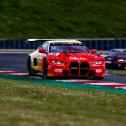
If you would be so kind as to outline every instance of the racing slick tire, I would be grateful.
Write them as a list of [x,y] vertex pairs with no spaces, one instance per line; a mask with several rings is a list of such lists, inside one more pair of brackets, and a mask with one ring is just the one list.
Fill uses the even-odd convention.
[[44,64],[43,69],[44,67],[42,74],[43,79],[44,78],[48,78],[48,65],[47,61],[44,60]]
[[94,79],[97,80],[101,80],[105,78],[101,76],[100,76],[95,76]]
[[31,59],[32,58],[28,57],[27,62],[27,67],[28,73],[31,77],[32,76],[36,74],[36,71],[32,69],[31,64]]

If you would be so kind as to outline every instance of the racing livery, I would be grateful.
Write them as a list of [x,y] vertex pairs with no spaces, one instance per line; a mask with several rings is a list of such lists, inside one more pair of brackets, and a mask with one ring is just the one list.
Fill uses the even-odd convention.
[[84,77],[93,77],[96,79],[103,79],[105,75],[105,62],[103,57],[99,55],[94,55],[95,51],[93,50],[90,51],[82,42],[75,40],[50,40],[52,41],[47,41],[42,44],[39,48],[30,54],[28,56],[27,65],[28,71],[30,75],[33,75],[38,72],[41,72],[43,77],[51,77],[55,76],[56,77],[61,76]]

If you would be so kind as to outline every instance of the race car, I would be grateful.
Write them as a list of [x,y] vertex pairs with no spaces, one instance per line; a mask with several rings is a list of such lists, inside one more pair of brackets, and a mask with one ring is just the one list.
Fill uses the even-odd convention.
[[123,52],[126,51],[126,49],[119,48],[116,48],[112,49],[102,54],[103,57],[105,58],[109,56],[111,56],[119,52]]
[[106,67],[109,68],[117,68],[126,70],[126,51],[125,50],[121,52],[114,52],[110,55],[106,57],[105,58]]
[[53,40],[49,41],[45,41],[42,45],[38,47],[38,49],[28,55],[27,66],[28,71],[29,75],[33,75],[41,71],[43,78],[52,77],[69,77],[67,76],[74,77],[92,77],[96,79],[103,79],[105,75],[105,61],[103,57],[99,55],[95,55],[96,50],[95,49],[89,50],[86,46],[86,45],[81,42],[77,40]]

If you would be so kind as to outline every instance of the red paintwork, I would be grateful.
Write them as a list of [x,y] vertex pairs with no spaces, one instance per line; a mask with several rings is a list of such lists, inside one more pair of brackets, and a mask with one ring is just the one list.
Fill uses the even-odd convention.
[[90,50],[92,54],[94,54],[98,51],[96,49],[92,49]]
[[[58,71],[57,73],[55,69],[61,69],[63,71],[63,70],[67,70],[68,72],[68,76],[90,76],[89,73],[90,71],[94,71],[95,73],[91,76],[97,76],[104,77],[105,75],[105,65],[104,58],[101,56],[97,56],[93,54],[89,53],[49,53],[49,55],[48,53],[46,57],[48,64],[48,69],[49,77],[51,73],[51,76],[64,76],[63,72],[60,72]],[[78,62],[79,64],[79,71],[78,75],[72,75],[70,71],[70,62]],[[87,74],[84,75],[80,74],[80,63],[82,62],[88,62],[90,67],[89,68]],[[67,63],[63,65],[58,65],[54,63],[51,61],[52,59],[57,60],[59,60],[65,62]],[[101,60],[104,62],[100,65],[96,65],[94,66],[90,63],[92,62],[99,61],[97,60]],[[96,72],[96,69],[100,69],[103,71],[99,72]]]
[[44,48],[39,48],[39,53],[45,53],[46,52]]

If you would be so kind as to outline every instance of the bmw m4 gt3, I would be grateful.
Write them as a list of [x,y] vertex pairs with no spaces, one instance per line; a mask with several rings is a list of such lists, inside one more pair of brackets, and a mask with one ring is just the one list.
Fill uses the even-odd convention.
[[99,55],[95,55],[95,53],[94,49],[90,51],[82,42],[75,40],[53,40],[55,41],[50,40],[52,41],[47,41],[42,44],[39,48],[30,54],[29,53],[27,63],[28,73],[31,75],[33,75],[37,73],[37,72],[41,72],[43,77],[45,78],[48,77],[57,77],[61,76],[63,77],[67,76],[76,77],[92,77],[96,79],[103,79],[105,75],[105,62],[103,57]]

